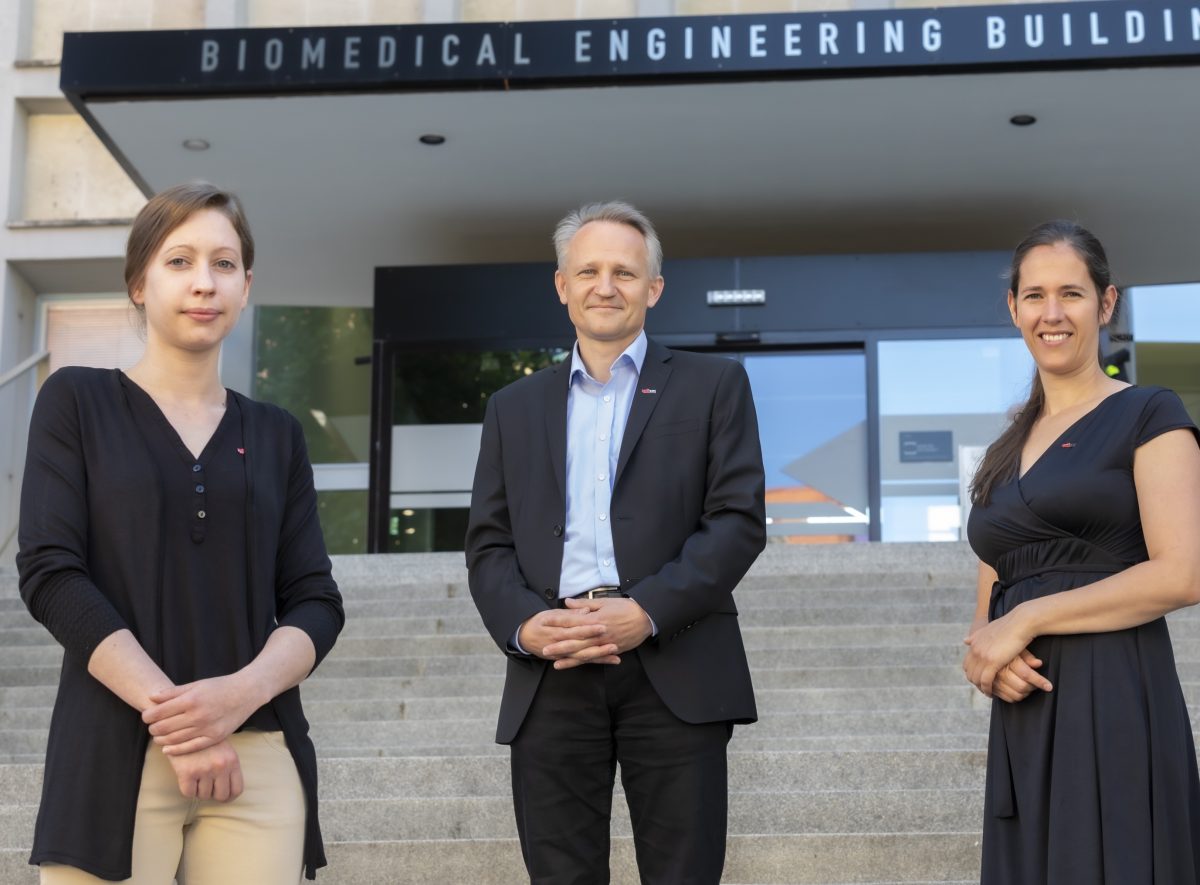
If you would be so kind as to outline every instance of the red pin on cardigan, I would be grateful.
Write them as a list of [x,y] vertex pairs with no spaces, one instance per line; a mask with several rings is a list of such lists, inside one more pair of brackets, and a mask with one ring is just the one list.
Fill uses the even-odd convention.
[[1076,447],[1076,444],[1069,442],[1065,442],[1061,444],[1061,447],[1067,449],[1071,448]]
[[237,450],[238,454],[244,456],[245,454],[245,449],[242,447],[238,447]]

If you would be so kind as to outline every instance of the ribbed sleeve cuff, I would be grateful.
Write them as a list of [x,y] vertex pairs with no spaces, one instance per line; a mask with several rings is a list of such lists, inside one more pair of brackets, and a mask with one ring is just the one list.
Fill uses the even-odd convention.
[[109,601],[85,576],[75,574],[65,576],[59,580],[42,588],[37,595],[37,610],[31,612],[51,633],[64,649],[86,661],[103,640],[127,625]]

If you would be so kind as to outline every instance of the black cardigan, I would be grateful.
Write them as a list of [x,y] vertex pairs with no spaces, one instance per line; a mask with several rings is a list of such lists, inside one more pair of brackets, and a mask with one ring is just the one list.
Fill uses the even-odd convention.
[[[155,469],[116,370],[65,368],[48,377],[39,394],[32,416],[21,503],[18,563],[21,595],[30,611],[64,647],[63,666],[49,734],[43,789],[30,863],[54,862],[72,865],[101,878],[119,880],[130,877],[133,827],[148,732],[138,713],[86,672],[89,657],[101,640],[119,629],[128,627],[151,657],[160,663],[163,644],[190,625],[161,623],[162,570],[168,551],[162,537],[162,495],[156,482],[143,500],[130,500],[128,488],[146,488],[145,471]],[[332,647],[345,618],[320,529],[312,473],[299,423],[282,409],[232,393],[241,409],[246,471],[247,578],[251,635],[257,655],[277,624],[302,628],[314,643],[318,664]],[[307,803],[304,863],[308,879],[325,863],[317,815],[317,764],[297,688],[292,688],[271,702],[298,768]]]

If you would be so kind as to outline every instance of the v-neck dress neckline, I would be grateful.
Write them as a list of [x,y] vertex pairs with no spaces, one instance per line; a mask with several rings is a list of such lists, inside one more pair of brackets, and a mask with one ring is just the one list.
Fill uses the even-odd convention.
[[1120,396],[1128,390],[1136,389],[1137,385],[1130,385],[1106,396],[1064,429],[1034,460],[1023,472],[1019,472],[1017,479],[1018,484],[1028,476],[1046,457],[1054,449],[1061,446],[1065,438],[1075,430],[1084,422],[1094,417],[1111,400]]

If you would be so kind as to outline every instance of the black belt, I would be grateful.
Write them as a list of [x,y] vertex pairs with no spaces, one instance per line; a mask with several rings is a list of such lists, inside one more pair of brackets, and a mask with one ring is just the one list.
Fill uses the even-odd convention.
[[[623,597],[624,595],[617,586],[600,586],[566,598],[579,599],[591,599],[602,598]],[[559,599],[559,606],[564,608],[564,599]]]

